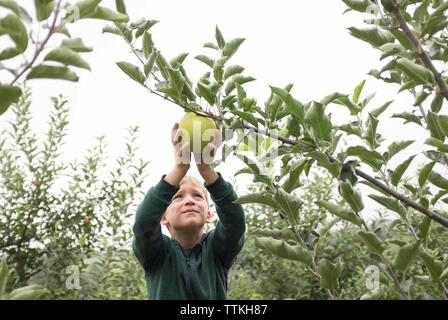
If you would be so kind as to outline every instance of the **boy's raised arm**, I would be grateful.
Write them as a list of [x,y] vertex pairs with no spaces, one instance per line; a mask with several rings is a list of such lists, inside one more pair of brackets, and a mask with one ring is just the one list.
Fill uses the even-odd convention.
[[180,137],[182,132],[178,130],[179,124],[175,122],[171,134],[171,139],[174,147],[175,167],[167,175],[163,175],[159,182],[149,190],[144,199],[138,207],[133,228],[134,237],[132,246],[135,254],[141,265],[146,270],[160,258],[164,254],[163,237],[160,222],[163,215],[167,208],[170,204],[175,193],[180,189],[179,184],[182,179],[186,174],[190,166],[190,161],[189,144],[179,145]]
[[214,176],[210,170],[209,172],[202,174],[205,181],[205,186],[209,192],[216,206],[216,210],[219,218],[214,234],[213,245],[216,253],[225,267],[230,267],[243,246],[244,242],[244,233],[246,229],[244,213],[243,207],[239,204],[232,203],[238,198],[231,184],[225,181],[219,172],[215,173],[218,178],[209,185],[204,176]]
[[176,180],[183,177],[182,173],[175,169],[167,175],[163,175],[159,182],[148,191],[144,199],[138,207],[133,228],[134,237],[133,240],[133,249],[136,256],[142,266],[146,270],[160,258],[164,254],[163,239],[160,222],[163,215],[172,200],[173,195],[180,189]]

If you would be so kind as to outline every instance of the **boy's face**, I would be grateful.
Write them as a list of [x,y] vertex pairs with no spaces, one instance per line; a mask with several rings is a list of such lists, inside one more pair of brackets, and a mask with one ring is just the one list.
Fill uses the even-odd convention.
[[208,204],[203,190],[196,184],[189,181],[182,184],[179,191],[172,197],[172,202],[168,207],[165,214],[162,218],[161,223],[166,226],[177,231],[200,231],[205,223],[211,222],[211,216]]

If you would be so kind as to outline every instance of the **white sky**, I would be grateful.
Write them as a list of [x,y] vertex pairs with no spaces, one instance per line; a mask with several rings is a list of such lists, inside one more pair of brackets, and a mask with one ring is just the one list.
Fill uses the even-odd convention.
[[[367,75],[370,69],[379,69],[386,63],[379,61],[380,53],[368,44],[351,37],[347,28],[353,26],[363,26],[362,20],[366,17],[353,11],[342,15],[346,7],[341,1],[329,0],[299,1],[295,0],[259,1],[228,0],[224,1],[200,0],[190,1],[148,1],[126,0],[126,6],[132,22],[142,17],[161,21],[150,30],[156,46],[168,60],[184,51],[190,53],[183,65],[194,83],[210,68],[193,58],[199,54],[214,55],[214,50],[201,47],[205,42],[215,42],[215,25],[219,26],[226,41],[239,37],[247,38],[229,64],[240,64],[246,68],[243,74],[252,76],[258,80],[244,86],[249,96],[255,97],[262,108],[270,93],[269,85],[283,87],[289,83],[295,83],[291,94],[304,103],[313,100],[319,101],[323,97],[334,92],[351,94],[354,87],[364,79],[368,79],[362,94],[378,92],[370,105],[370,110],[381,105],[388,100],[398,99],[381,117],[378,132],[395,141],[409,139],[411,135],[418,138],[426,137],[418,127],[413,125],[401,126],[402,120],[388,120],[391,114],[413,109],[408,94],[397,95],[398,86],[384,84]],[[64,159],[71,160],[85,154],[86,149],[94,146],[96,136],[105,135],[111,160],[122,153],[127,126],[138,125],[140,129],[139,140],[142,158],[151,161],[149,168],[150,175],[143,188],[148,189],[160,179],[161,175],[169,172],[174,164],[170,134],[173,124],[183,116],[183,109],[150,94],[135,82],[129,79],[114,63],[122,60],[138,64],[124,40],[114,35],[101,33],[102,27],[109,23],[98,20],[82,20],[68,27],[73,38],[81,37],[86,45],[94,48],[94,52],[81,54],[92,68],[92,73],[81,69],[75,70],[80,77],[78,84],[56,80],[32,80],[27,83],[33,88],[33,127],[38,131],[45,132],[51,103],[49,97],[61,93],[67,97],[71,107],[69,133],[64,150]],[[231,180],[233,173],[243,167],[242,161],[233,158],[217,168],[227,180]],[[348,112],[342,106],[330,105],[326,110],[331,112],[335,123],[347,123]],[[409,147],[395,165],[420,150]],[[0,128],[4,127],[7,121],[11,119],[12,113],[8,112],[0,117]],[[34,14],[32,1],[22,0],[18,2]],[[238,175],[237,179],[239,186],[249,182],[248,175]],[[104,0],[102,5],[114,9],[114,0]],[[64,37],[58,35],[50,43],[57,46]],[[194,164],[189,173],[199,177]],[[370,203],[365,193],[365,202]]]

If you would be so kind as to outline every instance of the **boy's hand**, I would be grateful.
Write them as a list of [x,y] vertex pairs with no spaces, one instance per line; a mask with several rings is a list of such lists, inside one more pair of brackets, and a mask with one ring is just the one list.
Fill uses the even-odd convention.
[[174,148],[175,164],[176,168],[186,172],[190,169],[191,154],[189,149],[190,147],[190,141],[182,145],[180,143],[182,136],[182,131],[179,127],[179,123],[176,122],[173,127],[171,134],[171,138]]
[[198,154],[194,153],[195,161],[197,165],[198,171],[201,173],[205,171],[210,170],[210,165],[213,161],[218,149],[222,143],[222,137],[220,127],[216,122],[216,129],[214,137],[213,142],[207,144],[202,153],[203,154]]

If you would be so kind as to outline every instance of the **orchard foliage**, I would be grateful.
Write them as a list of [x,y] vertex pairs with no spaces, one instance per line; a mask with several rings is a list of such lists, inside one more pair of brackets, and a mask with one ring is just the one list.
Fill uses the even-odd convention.
[[[342,0],[347,7],[346,14],[355,11],[364,16],[365,27],[349,27],[348,33],[381,53],[382,69],[371,69],[368,75],[397,89],[397,93],[411,97],[412,102],[405,111],[396,111],[393,99],[376,103],[373,94],[364,94],[365,79],[349,92],[329,92],[324,98],[301,101],[294,97],[293,84],[268,86],[268,100],[262,102],[248,93],[247,85],[256,79],[245,73],[244,66],[232,64],[231,59],[244,44],[245,38],[227,39],[216,25],[214,41],[204,43],[204,52],[193,58],[204,67],[204,74],[194,83],[182,63],[190,56],[186,51],[168,59],[153,41],[152,31],[158,20],[129,21],[124,0],[115,0],[116,12],[100,6],[101,0],[84,0],[71,5],[60,0],[35,0],[35,18],[16,2],[0,0],[0,7],[9,13],[0,18],[0,37],[9,36],[15,46],[0,49],[0,72],[12,75],[11,80],[0,83],[0,115],[12,105],[17,120],[1,136],[0,206],[5,215],[0,215],[0,250],[14,270],[6,284],[4,262],[0,274],[1,295],[28,284],[43,285],[56,298],[133,298],[144,297],[144,281],[129,249],[130,227],[123,225],[122,218],[133,214],[133,200],[138,196],[147,162],[132,160],[135,129],[131,129],[126,155],[118,159],[118,170],[110,172],[108,179],[100,179],[105,145],[102,137],[83,162],[66,165],[57,161],[67,124],[66,99],[53,97],[54,108],[46,141],[39,147],[29,125],[29,92],[17,83],[22,79],[49,78],[75,81],[79,78],[70,68],[92,69],[80,54],[91,50],[78,38],[72,39],[66,26],[81,19],[93,18],[112,21],[102,28],[103,33],[121,37],[134,55],[133,60],[116,62],[117,69],[151,93],[190,112],[203,113],[221,123],[224,141],[222,156],[212,166],[217,167],[231,155],[241,159],[243,168],[234,175],[247,174],[253,177],[254,187],[238,199],[248,210],[249,239],[231,281],[240,285],[240,291],[232,289],[230,296],[243,298],[338,299],[448,299],[448,253],[446,249],[448,221],[446,206],[448,202],[448,116],[446,112],[448,92],[445,70],[448,59],[448,2],[439,0]],[[386,109],[398,125],[417,126],[426,134],[423,148],[405,159],[400,158],[417,139],[387,141],[379,131]],[[66,265],[79,265],[84,287],[70,295],[63,289]],[[33,38],[32,21],[46,22],[48,30],[43,40]],[[36,48],[18,68],[11,67],[9,60],[27,52],[33,42]],[[363,217],[368,213],[367,199],[381,207],[377,217],[369,221]],[[342,107],[350,114],[344,123],[336,123],[330,115]],[[65,38],[52,50],[46,49],[56,33]],[[66,186],[58,189],[56,180],[69,176]],[[107,286],[104,280],[110,276],[118,286]],[[416,171],[412,169],[417,160],[424,164]],[[254,278],[259,275],[265,280],[262,284]]]
[[[293,96],[293,84],[282,86],[271,85],[269,98],[263,103],[248,95],[245,86],[255,78],[245,74],[243,66],[231,64],[231,58],[244,42],[244,38],[226,39],[217,25],[215,31],[215,42],[206,42],[203,47],[212,50],[212,54],[201,54],[193,57],[204,65],[206,72],[194,84],[183,66],[187,52],[167,60],[153,41],[150,30],[157,21],[143,19],[133,23],[123,23],[105,27],[103,31],[121,36],[131,48],[138,63],[123,61],[116,64],[123,72],[150,92],[195,113],[198,104],[204,104],[208,116],[220,122],[225,142],[221,158],[212,165],[217,166],[232,153],[246,165],[235,174],[252,174],[254,182],[263,185],[258,191],[240,197],[236,203],[268,206],[275,213],[274,218],[287,223],[283,227],[255,232],[254,245],[272,255],[299,263],[318,280],[322,291],[329,298],[344,298],[339,280],[344,269],[344,260],[319,256],[318,251],[308,246],[301,227],[305,221],[300,179],[324,168],[337,186],[338,199],[320,199],[315,202],[325,213],[350,227],[350,235],[367,251],[369,264],[377,269],[396,294],[384,294],[384,286],[367,290],[356,297],[366,299],[383,297],[409,299],[415,297],[411,284],[421,280],[436,290],[434,297],[447,299],[448,259],[445,248],[439,246],[435,237],[447,238],[448,218],[445,205],[448,201],[447,158],[448,115],[444,114],[448,98],[447,81],[443,69],[448,60],[447,1],[397,1],[342,0],[347,6],[346,12],[353,10],[365,13],[365,28],[352,27],[348,29],[352,36],[382,52],[381,61],[387,61],[381,70],[372,70],[368,73],[379,81],[398,86],[398,93],[410,94],[414,101],[407,112],[394,113],[392,117],[420,126],[427,134],[425,149],[394,165],[400,154],[416,140],[387,141],[378,130],[382,113],[393,108],[394,99],[373,105],[374,94],[364,95],[363,90],[366,80],[361,81],[350,93],[333,92],[321,99],[302,102]],[[363,218],[366,196],[376,202],[395,218],[383,222],[380,228],[371,225]],[[343,106],[351,114],[346,123],[337,124],[332,121],[330,111]],[[418,173],[407,172],[416,158],[425,163]],[[325,220],[326,234],[338,223],[333,220]],[[228,135],[227,128],[239,132],[236,144],[232,145],[233,134]],[[344,147],[340,141],[351,141]],[[314,230],[318,239],[323,236]]]
[[[128,22],[128,16],[120,12],[115,12],[99,5],[102,0],[84,0],[74,3],[58,0],[34,0],[35,11],[32,15],[15,0],[0,0],[0,9],[8,13],[0,15],[0,38],[9,37],[15,45],[11,47],[0,46],[0,73],[2,77],[0,83],[0,115],[4,113],[12,103],[18,102],[23,92],[21,87],[16,83],[20,80],[45,78],[72,81],[78,81],[79,77],[72,68],[81,68],[91,70],[90,66],[80,54],[87,52],[91,52],[93,49],[85,45],[81,38],[73,38],[69,31],[70,25],[82,19],[98,19],[117,22]],[[36,33],[35,23],[41,25],[46,29],[44,38],[39,38],[40,33]],[[24,63],[17,64],[18,55],[25,55]],[[7,80],[6,74],[11,74],[11,80]]]
[[[0,256],[5,258],[12,272],[7,283],[1,278],[3,288],[9,289],[31,285],[40,290],[43,286],[48,291],[44,298],[57,299],[88,299],[97,298],[112,299],[124,297],[141,299],[145,297],[145,284],[141,285],[143,275],[137,272],[138,264],[131,250],[132,228],[130,219],[135,213],[137,200],[145,193],[141,190],[149,163],[137,158],[136,138],[138,127],[130,127],[124,145],[124,153],[115,159],[115,165],[112,170],[106,165],[112,161],[106,155],[107,146],[104,137],[97,138],[97,145],[87,150],[86,155],[71,162],[61,159],[67,133],[69,110],[68,101],[61,96],[51,98],[53,105],[45,138],[39,138],[31,126],[31,91],[24,86],[19,102],[10,107],[16,118],[1,132],[0,147]],[[72,266],[78,269],[80,288],[67,288],[67,280],[72,274]]]

